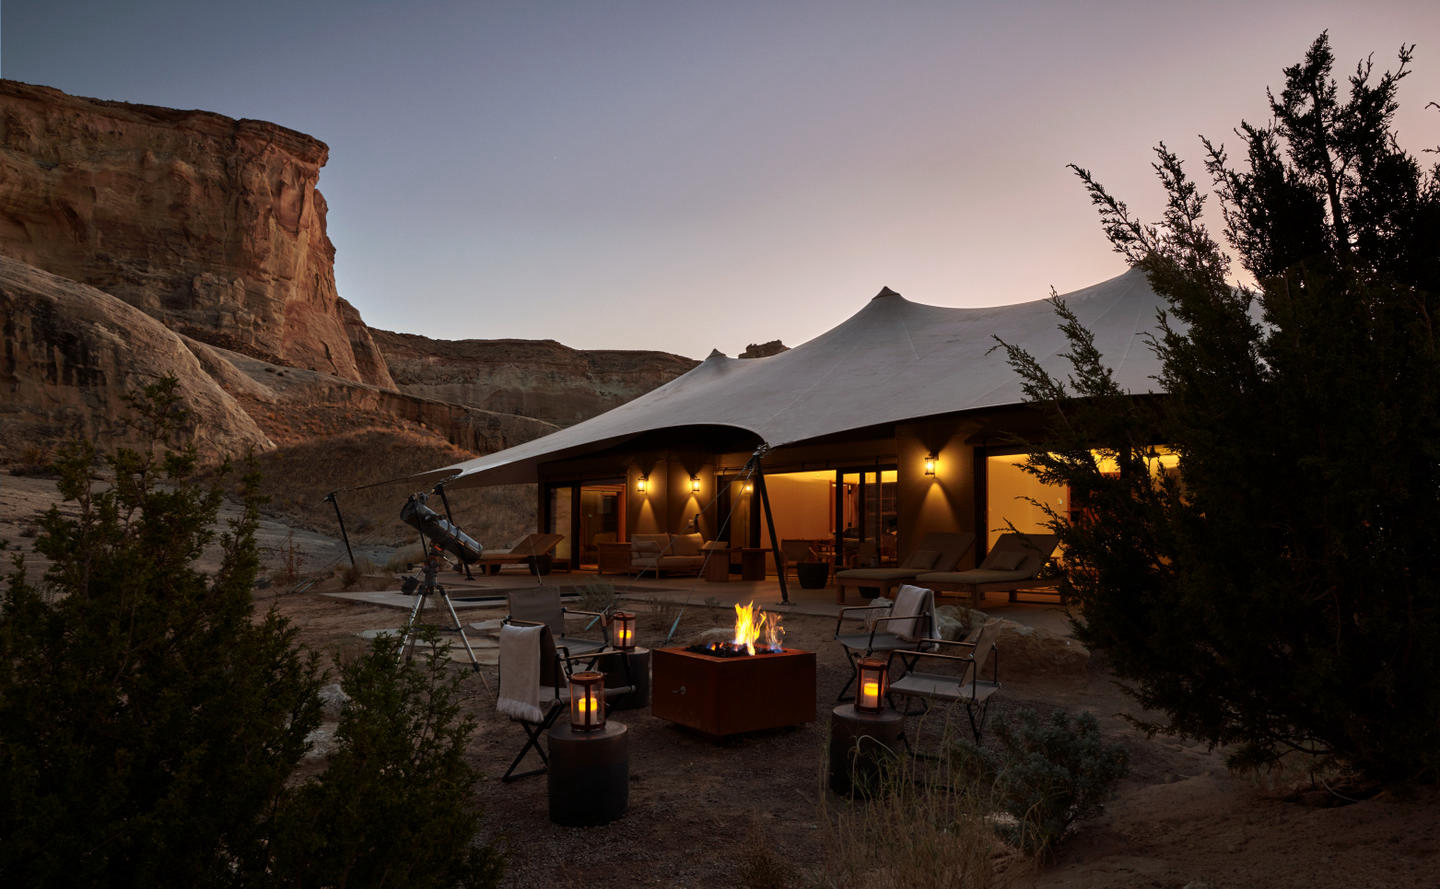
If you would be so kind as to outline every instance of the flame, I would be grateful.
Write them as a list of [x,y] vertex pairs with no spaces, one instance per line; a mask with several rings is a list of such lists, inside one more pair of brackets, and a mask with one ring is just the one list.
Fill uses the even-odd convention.
[[744,647],[749,655],[754,655],[757,641],[763,639],[766,651],[781,651],[784,631],[778,614],[762,612],[753,602],[747,605],[736,604],[735,636],[732,643],[737,647]]

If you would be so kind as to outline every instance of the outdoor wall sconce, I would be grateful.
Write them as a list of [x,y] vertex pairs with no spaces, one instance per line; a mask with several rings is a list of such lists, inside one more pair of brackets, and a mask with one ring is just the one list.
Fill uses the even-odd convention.
[[925,457],[923,466],[924,470],[924,475],[928,477],[934,477],[936,473],[936,469],[938,458],[933,451]]
[[885,709],[885,697],[888,691],[888,662],[884,659],[873,657],[862,658],[857,664],[858,680],[858,690],[855,700],[855,709],[860,712],[878,714]]
[[623,652],[632,652],[635,647],[635,627],[636,617],[633,612],[617,611],[610,616],[614,627],[614,645]]
[[637,480],[636,487],[636,491],[639,493],[645,493],[647,489],[648,476],[644,475],[640,475]]
[[690,482],[690,488],[692,492],[700,492],[700,481],[698,475],[692,475]]
[[745,494],[749,494],[753,492],[753,484],[749,482],[746,482],[743,487],[743,491]]
[[589,732],[603,729],[605,724],[604,699],[604,674],[596,671],[585,671],[572,674],[569,681],[570,703],[570,722],[573,730],[579,732]]

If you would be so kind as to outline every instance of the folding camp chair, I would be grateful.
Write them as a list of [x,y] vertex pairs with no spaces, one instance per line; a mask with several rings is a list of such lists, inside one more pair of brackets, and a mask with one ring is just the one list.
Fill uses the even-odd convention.
[[[855,667],[859,660],[879,652],[887,652],[904,648],[925,648],[926,640],[936,635],[936,626],[933,591],[910,585],[900,586],[892,605],[851,606],[842,608],[837,619],[834,639],[841,644],[851,665],[850,677],[837,697],[837,701],[849,700],[847,693],[855,679]],[[864,620],[868,626],[857,632],[841,632],[847,620]]]
[[[606,648],[610,643],[606,618],[603,613],[570,609],[562,604],[560,589],[554,587],[536,587],[510,591],[508,595],[509,611],[505,621],[545,623],[554,638],[554,645],[568,650],[570,654],[580,655]],[[575,636],[568,634],[567,617],[588,618],[586,629],[593,630],[589,636]]]
[[[926,646],[891,650],[889,657],[889,694],[919,700],[921,708],[905,715],[918,715],[929,711],[934,702],[964,705],[975,742],[979,743],[987,717],[990,699],[1000,687],[998,676],[998,649],[991,638],[988,622],[974,641],[925,640]],[[990,668],[990,679],[980,678],[987,662]]]
[[[578,654],[557,646],[548,626],[541,622],[508,621],[501,626],[499,645],[499,687],[497,710],[521,725],[527,739],[500,780],[506,783],[548,771],[549,759],[541,740],[569,705],[569,678],[576,666],[593,667],[602,659],[617,664],[621,674],[621,683],[607,683],[604,693],[606,700],[633,692],[636,684],[630,674],[630,659],[618,649],[594,650]],[[540,757],[541,766],[523,772],[516,771],[532,749]]]

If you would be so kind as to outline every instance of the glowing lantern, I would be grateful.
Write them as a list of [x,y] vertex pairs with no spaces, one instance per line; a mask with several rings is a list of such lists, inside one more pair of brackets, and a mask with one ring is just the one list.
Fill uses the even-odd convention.
[[647,489],[647,484],[648,476],[642,475],[637,478],[636,489],[638,493],[645,493]]
[[570,700],[570,722],[573,730],[582,732],[603,729],[605,724],[604,689],[604,673],[595,671],[573,673],[569,681]]
[[634,613],[622,611],[613,612],[611,617],[614,634],[613,638],[615,647],[626,652],[634,651],[635,645],[635,622],[636,618]]
[[924,470],[924,475],[928,477],[934,477],[936,473],[936,468],[938,460],[937,455],[931,451],[926,457],[923,464]]
[[697,475],[692,475],[690,484],[691,484],[691,492],[700,492],[700,481]]
[[881,713],[885,707],[885,697],[888,690],[888,662],[882,658],[868,657],[860,660],[857,665],[858,675],[858,690],[855,702],[855,709],[862,712]]

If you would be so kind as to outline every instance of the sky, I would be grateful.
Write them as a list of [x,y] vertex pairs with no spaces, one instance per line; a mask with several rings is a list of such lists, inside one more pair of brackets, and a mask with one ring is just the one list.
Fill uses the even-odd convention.
[[1412,154],[1440,143],[1440,75],[1440,4],[1432,0],[1185,2],[850,2],[846,0],[632,0],[393,2],[378,0],[89,0],[0,0],[0,76],[81,95],[273,121],[327,142],[331,155],[320,175],[340,292],[372,327],[436,337],[553,339],[576,348],[658,349],[697,358],[775,339],[797,346],[843,321],[886,285],[915,302],[952,306],[999,306],[1079,289],[1123,272],[1069,163],[1085,167],[1144,219],[1158,217],[1164,197],[1150,167],[1155,144],[1165,142],[1203,183],[1199,135],[1237,147],[1236,125],[1269,121],[1265,90],[1328,28],[1341,77],[1372,52],[1378,71],[1393,67],[1401,44],[1417,43],[1412,75],[1402,82],[1397,129]]

